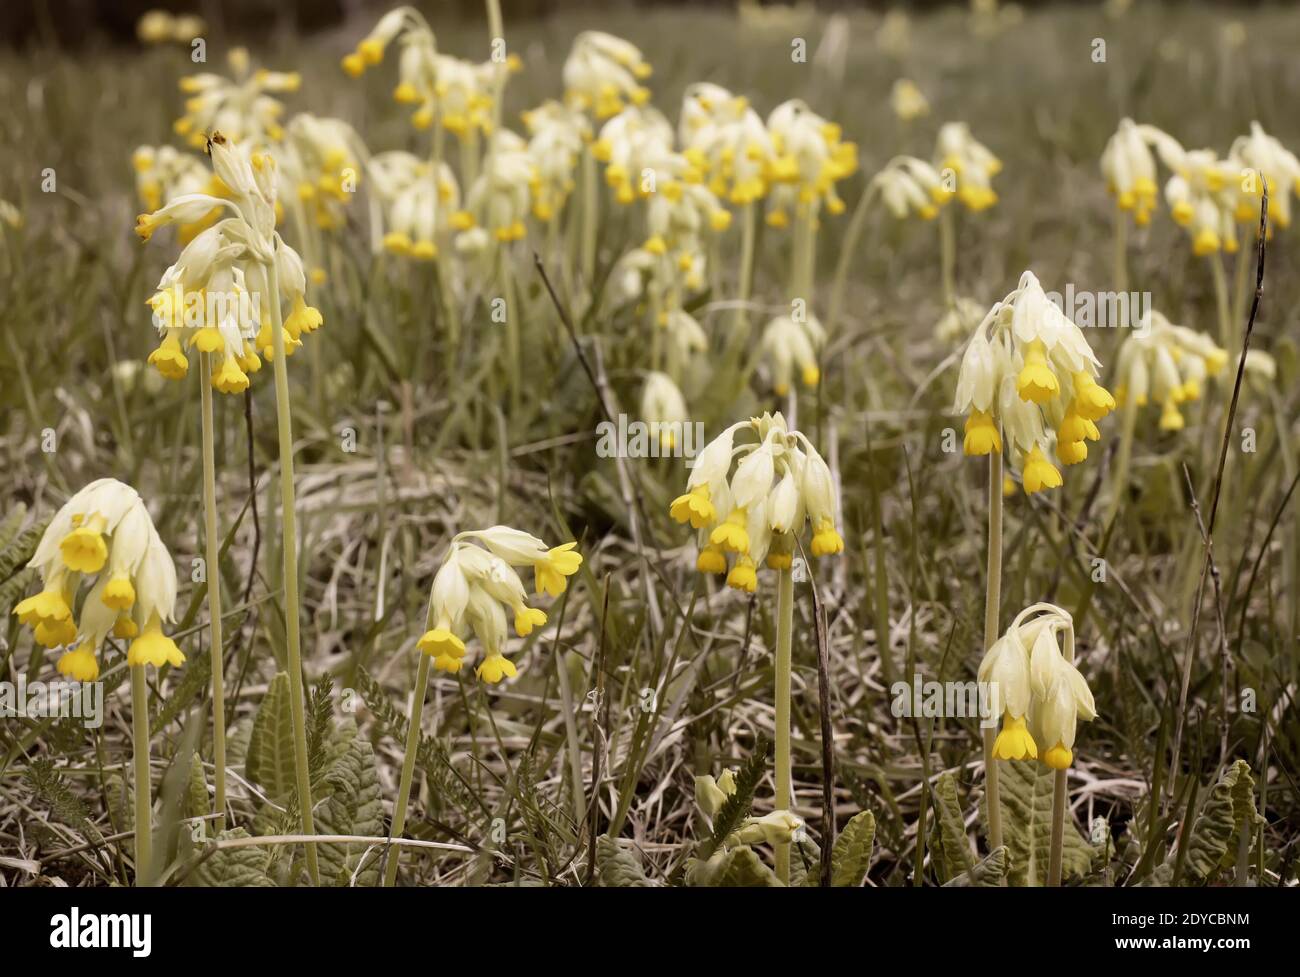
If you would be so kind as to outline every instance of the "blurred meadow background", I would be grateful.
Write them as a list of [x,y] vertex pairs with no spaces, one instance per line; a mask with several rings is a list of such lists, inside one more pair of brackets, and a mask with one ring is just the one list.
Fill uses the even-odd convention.
[[[603,193],[594,282],[561,282],[555,245],[534,222],[515,249],[520,377],[502,369],[508,335],[482,293],[458,300],[453,344],[430,265],[371,252],[364,177],[340,228],[325,235],[327,280],[310,291],[325,324],[291,360],[308,738],[321,756],[351,723],[372,760],[331,822],[356,835],[385,835],[406,747],[406,720],[431,579],[453,534],[502,522],[578,546],[585,560],[541,632],[511,642],[519,676],[499,686],[436,672],[429,685],[406,836],[452,847],[405,850],[399,877],[404,884],[523,883],[676,882],[708,833],[696,808],[696,777],[751,770],[754,814],[772,810],[771,779],[746,762],[775,737],[772,584],[764,570],[755,596],[696,573],[692,533],[667,516],[689,473],[680,459],[600,457],[601,386],[616,410],[638,418],[649,337],[643,313],[598,301],[618,260],[647,237],[639,212]],[[1124,116],[1221,153],[1256,120],[1285,146],[1300,147],[1300,14],[1290,4],[1138,3],[1029,5],[981,14],[962,4],[867,8],[503,4],[504,38],[523,63],[505,88],[504,125],[523,131],[519,113],[563,93],[562,64],[581,31],[602,30],[633,42],[652,66],[651,101],[675,124],[688,86],[704,80],[744,96],[761,116],[797,97],[857,145],[858,171],[837,185],[847,212],[821,215],[811,300],[827,329],[816,389],[798,389],[797,423],[828,460],[841,492],[843,554],[809,564],[826,621],[826,695],[819,695],[815,612],[807,581],[797,584],[792,704],[794,807],[816,843],[864,810],[875,815],[866,885],[942,885],[978,862],[983,759],[978,718],[896,716],[895,681],[972,681],[983,650],[985,466],[945,447],[962,339],[935,332],[945,310],[938,225],[870,209],[848,263],[840,316],[827,320],[844,235],[868,180],[899,153],[929,158],[941,123],[961,120],[1002,162],[995,207],[955,215],[955,291],[988,309],[1031,268],[1047,288],[1113,289],[1115,207],[1097,161]],[[1070,773],[1068,882],[1106,885],[1217,880],[1243,844],[1252,883],[1293,886],[1300,810],[1297,712],[1300,523],[1295,506],[1299,251],[1294,228],[1275,228],[1252,345],[1275,359],[1275,378],[1243,383],[1214,539],[1215,587],[1205,587],[1195,642],[1188,642],[1204,548],[1192,502],[1208,510],[1239,347],[1178,432],[1158,429],[1154,407],[1140,414],[1115,520],[1107,523],[1118,424],[1056,492],[1006,496],[1002,622],[1039,599],[1070,609],[1099,718],[1081,728]],[[240,871],[181,824],[207,807],[212,772],[205,591],[188,573],[204,544],[197,399],[190,385],[165,383],[144,362],[158,341],[145,303],[175,248],[137,240],[136,147],[174,145],[190,62],[186,45],[141,45],[122,24],[74,23],[56,6],[18,19],[0,55],[0,190],[19,218],[0,227],[0,462],[3,466],[0,678],[51,678],[55,663],[9,612],[36,581],[23,567],[43,523],[82,484],[111,475],[139,489],[181,570],[178,639],[188,663],[156,678],[151,719],[158,830],[174,881],[230,882]],[[285,667],[274,394],[265,368],[244,396],[216,397],[231,825],[254,835],[287,834],[295,815],[245,768],[257,718]],[[104,650],[105,724],[5,717],[0,729],[0,874],[4,885],[127,883],[129,726],[122,648]],[[285,108],[348,121],[372,153],[427,145],[392,97],[395,56],[353,80],[339,66],[386,8],[360,4],[326,16],[223,3],[207,38],[207,70],[225,73],[231,47],[246,45],[253,65],[302,75]],[[736,351],[731,316],[740,250],[739,219],[720,235],[709,281],[685,301],[709,339],[677,372],[690,415],[709,434],[763,411],[790,410],[752,333]],[[1215,282],[1162,201],[1148,228],[1129,229],[1128,278],[1172,321],[1217,336]],[[759,223],[752,291],[756,324],[785,307],[791,234]],[[420,4],[444,53],[485,61],[489,30],[477,4]],[[1212,844],[1215,787],[1239,759],[1250,766],[1258,825],[1239,808]],[[334,845],[333,880],[374,882],[374,846]],[[302,871],[283,845],[241,878],[288,884]],[[911,79],[929,101],[929,115],[903,121],[889,99],[899,78]],[[1108,384],[1123,330],[1087,330]],[[569,335],[531,261],[536,251],[576,321]],[[1192,662],[1178,768],[1169,767],[1188,648]],[[1016,802],[1037,810],[1040,783],[1030,773]]]

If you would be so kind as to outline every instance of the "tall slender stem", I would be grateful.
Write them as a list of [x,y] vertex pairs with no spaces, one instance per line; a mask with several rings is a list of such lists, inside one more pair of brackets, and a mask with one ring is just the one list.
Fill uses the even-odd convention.
[[[984,630],[984,652],[988,650],[998,639],[1002,560],[1003,463],[1001,451],[994,451],[989,454],[988,501],[989,508],[988,527],[987,581]],[[998,767],[993,755],[996,727],[988,724],[983,731],[987,818],[987,831],[990,851],[1002,847],[1002,831]]]
[[144,665],[130,666],[132,706],[132,735],[134,779],[135,877],[137,887],[152,884],[152,792],[150,762],[150,742],[147,688]]
[[1119,292],[1128,292],[1127,247],[1127,214],[1117,206],[1115,211],[1114,258],[1113,274],[1114,278],[1113,288]]
[[1219,336],[1220,344],[1231,356],[1235,356],[1236,341],[1234,324],[1231,319],[1230,302],[1227,279],[1219,254],[1217,252],[1208,256],[1214,281],[1219,327]]
[[202,353],[200,357],[200,371],[205,531],[205,561],[209,622],[214,755],[215,813],[214,829],[218,834],[224,827],[226,792],[226,730],[224,696],[224,653],[215,478],[213,403],[211,379],[211,354]]
[[1062,860],[1068,769],[1055,770],[1047,886],[1052,887],[1060,886],[1062,878]]
[[742,237],[737,296],[736,328],[731,339],[743,345],[747,342],[749,315],[747,305],[751,296],[755,255],[756,221],[756,210],[753,202],[747,202],[742,212]]
[[[266,264],[268,302],[270,306],[280,466],[282,550],[283,562],[282,583],[285,605],[285,621],[292,724],[294,728],[294,758],[301,829],[304,835],[314,835],[314,831],[305,724],[305,709],[300,640],[300,610],[291,411],[277,266],[274,259]],[[305,847],[307,867],[312,884],[319,885],[319,870],[315,843],[307,843]]]
[[[410,717],[396,803],[390,833],[392,838],[400,838],[404,829],[407,808],[411,792],[415,765],[418,754],[423,706],[427,691],[430,667],[430,656],[420,651],[416,678],[410,706]],[[399,852],[397,848],[392,848],[389,854],[383,881],[383,887],[390,887],[394,884],[398,868]]]
[[956,293],[955,278],[955,240],[954,207],[946,206],[941,209],[939,220],[942,292],[946,309],[955,306]]
[[[777,610],[777,631],[775,669],[775,782],[776,786],[775,807],[779,810],[790,810],[792,806],[791,715],[792,641],[793,615],[793,576],[791,568],[779,571]],[[788,884],[790,876],[790,845],[780,843],[774,848],[777,878],[784,884]]]
[[1108,502],[1105,519],[1102,524],[1103,529],[1111,523],[1117,513],[1127,490],[1133,443],[1135,437],[1138,406],[1134,397],[1130,391],[1126,396],[1122,410],[1120,439],[1112,483],[1111,497]]
[[583,183],[581,251],[580,255],[583,284],[594,295],[595,282],[596,246],[599,198],[598,177],[595,158],[589,145],[584,148],[582,158],[582,175]]

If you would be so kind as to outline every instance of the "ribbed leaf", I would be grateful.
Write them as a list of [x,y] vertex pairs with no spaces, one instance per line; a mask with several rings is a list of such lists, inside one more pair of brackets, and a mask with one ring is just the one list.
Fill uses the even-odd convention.
[[196,753],[191,755],[190,770],[185,795],[183,809],[183,816],[187,818],[199,817],[210,813],[210,801],[202,761]]
[[955,782],[950,773],[944,772],[937,780],[934,787],[937,819],[940,832],[940,846],[935,852],[943,881],[946,882],[972,869],[974,861],[966,831],[964,819],[957,794]]
[[597,867],[597,879],[600,886],[609,887],[649,887],[653,884],[646,877],[639,858],[636,853],[621,846],[617,841],[606,836],[602,836],[597,839],[596,855]]
[[790,886],[816,887],[820,886],[821,858],[821,851],[816,842],[801,832],[799,838],[791,844],[790,855]]
[[[1189,883],[1203,883],[1211,880],[1223,869],[1232,864],[1236,856],[1236,842],[1244,822],[1254,826],[1261,821],[1254,802],[1254,782],[1250,767],[1244,760],[1238,760],[1223,773],[1205,801],[1191,828],[1181,879]],[[1155,871],[1146,885],[1172,885],[1177,857],[1176,847]]]
[[[345,752],[332,763],[324,781],[328,796],[316,810],[318,833],[383,836],[384,828],[380,788],[372,748],[368,740],[357,735],[355,726],[348,722],[341,730],[345,736],[350,726],[351,737]],[[318,848],[322,884],[339,886],[372,885],[378,881],[378,853],[373,851],[367,854],[367,845],[322,844]]]
[[873,814],[869,811],[862,811],[850,820],[836,839],[832,851],[832,885],[836,887],[857,887],[862,885],[869,866],[876,825]]
[[[200,864],[189,881],[198,886],[215,887],[271,887],[275,885],[268,873],[270,854],[268,847],[258,845],[217,850]],[[222,833],[217,839],[245,838],[249,836],[243,828],[236,828]]]
[[284,671],[274,677],[258,710],[251,734],[246,762],[247,777],[257,784],[272,798],[287,796],[295,789],[294,749],[289,676]]
[[[1045,884],[1050,853],[1051,821],[1055,771],[1037,762],[1000,762],[999,773],[1004,841],[1008,851],[1009,862],[1007,875],[1009,884],[1017,886],[1040,886]],[[1094,851],[1067,815],[1062,847],[1062,881],[1084,876],[1091,867]]]
[[782,885],[774,873],[748,845],[742,845],[732,849],[723,856],[716,871],[712,885],[720,887],[778,887]]
[[994,850],[984,859],[972,867],[968,872],[964,872],[945,883],[945,887],[1002,887],[1005,883],[1007,868],[1007,848],[1003,846]]

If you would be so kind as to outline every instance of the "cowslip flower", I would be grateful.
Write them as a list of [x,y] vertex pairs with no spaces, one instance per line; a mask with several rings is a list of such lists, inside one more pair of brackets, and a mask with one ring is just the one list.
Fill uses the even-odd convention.
[[1057,457],[1063,464],[1072,465],[1087,458],[1086,442],[1100,440],[1096,423],[1116,407],[1114,397],[1097,382],[1100,365],[1081,330],[1047,297],[1033,273],[1026,271],[1015,291],[993,306],[969,340],[959,372],[953,411],[967,414],[963,447],[966,455],[985,455],[1003,450],[1003,434],[1009,439],[1020,465],[1024,489],[1030,494],[1062,485],[1061,473],[1046,457],[1054,439]]
[[870,181],[867,192],[878,192],[882,202],[894,217],[901,220],[912,215],[926,221],[934,219],[945,204],[954,197],[956,180],[945,181],[941,173],[932,164],[915,157],[901,156],[889,161]]
[[840,126],[814,113],[802,100],[792,99],[776,107],[768,117],[767,126],[778,159],[774,164],[776,177],[780,182],[770,193],[768,223],[780,226],[779,218],[774,221],[773,214],[793,211],[799,216],[807,217],[823,205],[833,216],[842,213],[846,206],[837,194],[836,185],[856,172],[858,165],[856,143],[843,141]]
[[646,376],[641,399],[641,416],[657,439],[661,452],[669,453],[677,446],[679,437],[689,419],[685,398],[670,376],[658,371],[649,371]]
[[565,591],[568,577],[576,573],[583,559],[571,543],[551,548],[535,536],[509,527],[497,526],[485,530],[457,534],[431,588],[430,613],[434,624],[417,642],[421,651],[432,658],[435,669],[451,673],[460,671],[466,651],[464,638],[472,631],[484,648],[485,655],[474,674],[491,685],[517,674],[517,667],[504,654],[507,629],[507,610],[512,614],[515,633],[525,638],[548,620],[544,611],[527,605],[526,590],[515,568],[533,566],[537,593],[557,596]]
[[352,198],[362,178],[364,158],[368,155],[360,138],[353,128],[342,120],[301,113],[291,118],[285,129],[284,147],[278,154],[280,182],[278,197],[295,198],[310,213],[311,225],[322,230],[336,229],[344,224],[343,208]]
[[435,177],[432,163],[405,151],[389,151],[377,154],[370,159],[367,169],[371,179],[371,192],[379,204],[379,230],[377,241],[390,253],[424,261],[433,261],[438,255],[438,239],[452,228],[451,217],[460,207],[460,189],[453,171],[445,162],[438,163]]
[[[286,300],[290,310],[283,322],[286,356],[301,343],[301,337],[322,325],[320,312],[306,303],[307,279],[300,256],[281,239],[275,228],[277,166],[271,156],[234,146],[222,133],[214,133],[210,142],[213,171],[228,190],[223,198],[197,192],[178,196],[155,212],[138,215],[136,233],[146,242],[160,228],[172,223],[186,223],[216,207],[230,214],[196,236],[163,274],[149,303],[163,341],[148,360],[167,379],[182,379],[189,368],[184,345],[214,355],[212,383],[217,390],[231,394],[248,388],[248,373],[261,369],[256,350],[269,360],[273,355],[273,339],[270,328],[269,302]],[[269,296],[266,267],[274,262],[280,295]]]
[[584,31],[576,37],[563,67],[563,78],[566,102],[577,109],[593,113],[597,119],[607,119],[620,113],[629,104],[641,107],[649,101],[650,91],[639,83],[652,74],[651,66],[645,61],[639,49],[628,41],[600,31]]
[[169,43],[186,44],[205,32],[207,26],[201,17],[190,15],[175,16],[164,10],[154,9],[145,12],[136,23],[136,36],[142,43],[158,45]]
[[209,132],[220,131],[233,140],[263,146],[268,142],[277,142],[284,136],[280,121],[285,105],[272,95],[298,91],[302,77],[296,72],[278,72],[260,68],[253,70],[247,49],[236,47],[228,55],[231,78],[210,71],[184,77],[179,82],[181,91],[186,94],[185,112],[173,125],[174,132],[196,149],[204,146]]
[[[729,426],[699,453],[689,476],[686,493],[676,498],[670,506],[670,516],[700,532],[700,550],[696,568],[703,573],[727,574],[727,585],[753,594],[757,588],[757,573],[760,565],[779,570],[791,568],[796,542],[806,523],[812,527],[811,553],[818,557],[841,553],[845,543],[836,528],[836,489],[828,466],[804,434],[789,430],[781,413],[765,415]],[[736,444],[737,435],[746,432],[756,435],[758,443]]]
[[1159,428],[1170,431],[1183,429],[1184,420],[1178,405],[1200,398],[1207,377],[1219,374],[1227,363],[1228,354],[1207,336],[1187,327],[1173,324],[1161,312],[1149,309],[1121,346],[1116,359],[1116,401],[1122,405],[1131,397],[1135,406],[1141,407],[1152,401],[1162,406]]
[[[127,663],[178,666],[186,660],[172,639],[163,633],[163,626],[174,619],[177,582],[173,560],[157,533],[145,505],[135,490],[117,480],[106,478],[92,482],[69,499],[50,521],[28,566],[38,569],[43,583],[41,592],[19,602],[14,611],[20,622],[32,628],[37,641],[45,646],[67,648],[58,663],[58,672],[78,681],[93,681],[99,674],[98,651],[106,638],[131,639]],[[76,599],[84,589],[85,600]]]
[[764,197],[773,183],[793,178],[796,166],[791,158],[780,159],[765,123],[747,100],[711,83],[694,83],[686,89],[677,133],[683,154],[694,169],[700,173],[714,196],[737,206],[744,206]]
[[779,396],[786,396],[791,388],[791,383],[796,367],[804,387],[815,388],[821,380],[817,357],[826,340],[825,331],[817,318],[809,312],[798,315],[785,315],[773,318],[764,328],[760,342],[760,350],[767,359],[774,392]]
[[1101,171],[1106,180],[1107,192],[1115,196],[1119,210],[1133,213],[1134,223],[1146,227],[1156,206],[1158,191],[1156,180],[1157,175],[1155,159],[1139,127],[1130,118],[1123,118],[1118,129],[1107,143],[1101,158]]
[[631,106],[610,118],[601,127],[597,140],[591,145],[591,153],[596,160],[606,164],[605,181],[613,191],[617,202],[627,206],[655,192],[656,185],[642,178],[657,173],[657,166],[673,154],[673,129],[661,112],[650,106],[641,107]]
[[992,758],[1003,760],[1039,760],[1053,769],[1062,770],[1071,766],[1078,720],[1091,721],[1097,717],[1095,702],[1085,679],[1073,663],[1075,639],[1073,621],[1068,612],[1054,605],[1041,602],[1023,610],[985,655],[978,669],[978,680],[989,688],[992,712],[1001,718],[1001,727],[994,744]]
[[591,123],[586,115],[555,100],[549,100],[523,113],[522,117],[528,136],[527,151],[532,161],[535,175],[532,197],[532,213],[540,222],[550,222],[562,211],[576,184],[575,173],[584,149],[593,137]]
[[998,200],[997,192],[992,189],[991,178],[1001,171],[1002,163],[990,150],[973,137],[967,124],[963,122],[948,122],[941,127],[936,140],[935,167],[941,171],[949,171],[956,176],[956,197],[969,211],[978,212],[993,206]]
[[[1230,148],[1229,159],[1239,167],[1239,185],[1242,189],[1234,214],[1239,223],[1259,223],[1259,199],[1265,181],[1269,191],[1269,222],[1285,230],[1291,222],[1291,195],[1300,193],[1300,160],[1276,139],[1265,132],[1258,122],[1252,121],[1249,134],[1238,138]],[[1262,175],[1263,179],[1244,179],[1247,169]]]
[[914,82],[905,78],[897,79],[891,89],[890,104],[895,115],[900,121],[909,122],[928,115],[930,111],[929,102]]
[[[132,163],[136,176],[137,194],[143,207],[150,211],[155,211],[174,198],[185,194],[202,193],[222,198],[226,193],[226,188],[200,158],[177,150],[169,146],[140,146],[133,152]],[[219,208],[212,208],[195,220],[178,226],[178,236],[181,244],[188,244],[199,232],[212,225],[220,216]]]
[[467,191],[462,209],[451,215],[451,225],[462,232],[477,228],[485,229],[494,241],[504,243],[520,240],[526,235],[526,222],[531,206],[531,189],[538,181],[537,171],[524,141],[516,134],[504,129],[492,136],[493,146],[485,158],[486,165]]

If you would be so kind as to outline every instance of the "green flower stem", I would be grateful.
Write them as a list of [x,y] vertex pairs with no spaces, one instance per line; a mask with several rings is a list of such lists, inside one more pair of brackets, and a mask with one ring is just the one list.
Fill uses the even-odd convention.
[[[994,451],[989,454],[988,494],[989,498],[987,571],[987,581],[984,632],[984,652],[988,650],[998,639],[1002,562],[1003,468],[1002,452]],[[1002,831],[998,767],[992,754],[997,730],[994,726],[986,726],[983,731],[987,818],[987,833],[990,851],[1002,847]]]
[[581,267],[584,288],[594,290],[596,254],[596,247],[599,195],[597,165],[589,144],[584,149],[582,159],[583,198],[582,202]]
[[861,195],[842,239],[831,291],[828,317],[826,323],[828,332],[833,332],[842,313],[844,292],[850,266],[860,237],[864,229],[876,191],[875,182],[868,185]]
[[224,652],[220,582],[215,475],[213,406],[211,378],[211,354],[203,353],[200,357],[200,376],[202,420],[203,484],[205,524],[205,567],[209,622],[213,727],[215,796],[214,801],[216,817],[213,829],[219,833],[224,829],[226,794],[226,729],[224,695]]
[[135,878],[137,887],[152,884],[152,792],[150,762],[150,742],[147,688],[144,665],[131,666],[132,732],[134,775]]
[[1047,886],[1052,887],[1059,887],[1062,879],[1062,860],[1068,769],[1062,769],[1055,772]]
[[736,298],[737,306],[735,321],[735,329],[731,338],[742,347],[748,342],[748,334],[749,314],[747,306],[752,293],[757,216],[754,202],[747,202],[742,212],[742,235],[738,285]]
[[[300,610],[291,411],[277,266],[272,259],[266,266],[267,292],[270,308],[280,468],[282,548],[283,562],[282,584],[284,595],[288,669],[291,691],[291,715],[294,731],[294,756],[301,829],[303,835],[314,835],[314,831],[305,724],[305,709],[300,640]],[[319,885],[319,870],[315,843],[307,843],[305,850],[308,873],[313,885]]]
[[[775,781],[776,785],[775,806],[777,810],[792,810],[791,721],[792,633],[793,623],[793,576],[791,568],[779,571],[777,607],[777,629],[775,671]],[[778,844],[775,848],[776,875],[783,884],[788,884],[790,876],[790,845]]]
[[952,308],[955,304],[956,295],[955,274],[955,248],[956,242],[954,210],[953,206],[943,206],[940,212],[939,222],[942,290],[945,308]]
[[[391,837],[400,838],[405,826],[406,813],[412,787],[414,770],[418,754],[423,706],[427,691],[430,667],[430,656],[418,651],[419,660],[416,678],[410,706],[410,718],[400,779],[398,795],[395,806],[391,829]],[[391,887],[395,881],[398,867],[399,853],[397,848],[393,848],[389,854],[383,881],[383,887]],[[431,609],[428,624],[432,625]]]
[[1113,274],[1114,278],[1114,289],[1119,292],[1128,292],[1127,245],[1127,217],[1124,211],[1117,206],[1115,211],[1114,258]]
[[1214,282],[1219,323],[1219,343],[1228,353],[1231,360],[1235,361],[1236,356],[1235,351],[1236,342],[1234,325],[1231,318],[1230,302],[1227,279],[1219,254],[1216,252],[1208,256]]
[[1112,484],[1111,496],[1107,506],[1106,516],[1103,522],[1103,531],[1113,520],[1126,493],[1138,410],[1135,398],[1130,393],[1126,398],[1122,410],[1120,439]]

